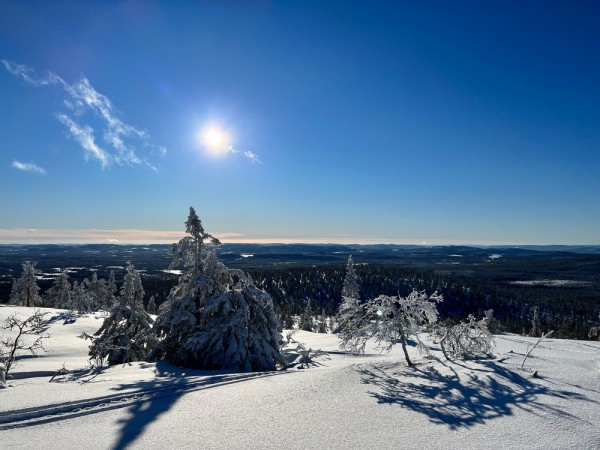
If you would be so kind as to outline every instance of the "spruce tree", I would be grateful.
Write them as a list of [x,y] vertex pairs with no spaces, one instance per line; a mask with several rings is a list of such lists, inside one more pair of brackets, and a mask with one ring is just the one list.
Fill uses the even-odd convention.
[[358,278],[354,270],[352,256],[350,255],[348,259],[347,268],[342,290],[342,302],[339,307],[337,315],[338,331],[342,333],[346,333],[353,334],[362,323],[364,313],[361,306],[359,297],[360,293],[360,289],[358,283]]
[[306,306],[301,317],[300,325],[300,329],[307,331],[313,331],[313,313],[310,299],[308,298]]
[[9,299],[9,304],[19,306],[33,307],[42,305],[42,299],[39,293],[40,289],[36,280],[36,275],[41,274],[40,270],[36,269],[35,264],[29,261],[22,263],[23,271],[19,279],[14,280]]
[[185,224],[188,235],[172,246],[171,251],[173,258],[170,268],[183,267],[178,285],[172,289],[166,302],[162,305],[153,330],[158,342],[149,360],[164,359],[176,365],[208,369],[232,369],[244,371],[274,370],[277,363],[285,363],[278,349],[281,341],[280,325],[274,310],[271,296],[255,287],[249,276],[238,270],[229,270],[218,258],[209,244],[218,245],[220,241],[205,231],[194,209],[190,208],[188,219]]
[[47,303],[49,307],[58,308],[69,308],[71,301],[71,286],[69,279],[68,271],[65,268],[54,281],[53,286],[47,290],[45,294],[47,299]]
[[90,356],[100,365],[106,363],[111,365],[144,360],[150,350],[151,340],[149,333],[153,320],[143,307],[144,292],[139,274],[131,263],[128,263],[124,280],[116,305],[112,309],[99,330],[91,337]]

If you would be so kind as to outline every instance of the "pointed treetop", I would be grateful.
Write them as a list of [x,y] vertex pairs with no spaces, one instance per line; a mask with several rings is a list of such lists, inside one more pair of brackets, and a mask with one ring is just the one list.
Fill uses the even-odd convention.
[[194,239],[200,242],[210,239],[211,243],[215,245],[220,245],[220,241],[213,236],[205,232],[200,219],[196,213],[194,208],[190,207],[189,217],[185,223],[186,227],[186,232],[190,234]]

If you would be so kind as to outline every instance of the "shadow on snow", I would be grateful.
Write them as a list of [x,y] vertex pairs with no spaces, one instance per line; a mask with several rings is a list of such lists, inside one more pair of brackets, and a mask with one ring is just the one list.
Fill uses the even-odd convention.
[[[169,410],[183,394],[194,391],[207,389],[245,381],[252,379],[284,374],[285,372],[256,372],[240,373],[190,370],[190,378],[186,374],[185,369],[180,369],[160,360],[156,365],[157,378],[150,381],[142,381],[132,386],[138,387],[143,392],[147,391],[161,393],[134,403],[128,410],[128,417],[118,420],[121,426],[118,440],[112,449],[124,449],[132,443],[142,434],[146,427],[161,415]],[[130,389],[132,384],[124,384],[114,390]],[[201,379],[195,378],[202,375]]]
[[[142,434],[146,427],[171,408],[183,394],[203,390],[253,379],[285,374],[286,372],[259,372],[241,373],[191,370],[187,373],[184,369],[177,368],[160,360],[156,365],[156,379],[131,383],[124,383],[113,389],[116,393],[104,396],[16,410],[0,412],[0,431],[39,425],[120,409],[127,408],[127,417],[119,420],[120,430],[114,449],[124,449],[133,442]],[[90,382],[97,376],[96,372],[89,379],[90,371],[70,379],[85,383]]]
[[593,401],[582,395],[571,391],[554,389],[544,386],[539,379],[531,380],[493,361],[481,361],[472,367],[458,365],[467,369],[459,375],[452,365],[439,361],[438,368],[431,365],[426,367],[403,368],[398,371],[398,366],[370,365],[357,369],[362,376],[362,382],[377,389],[368,392],[381,403],[401,406],[425,415],[431,423],[448,426],[452,430],[471,427],[504,416],[510,416],[516,408],[534,414],[549,413],[566,418],[575,419],[578,418],[544,401],[541,397],[550,397],[575,400]]

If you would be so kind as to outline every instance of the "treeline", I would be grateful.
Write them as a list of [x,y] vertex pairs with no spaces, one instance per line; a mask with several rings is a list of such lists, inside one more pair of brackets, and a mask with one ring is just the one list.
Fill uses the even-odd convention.
[[[558,338],[588,339],[589,330],[600,325],[600,291],[593,285],[553,287],[518,285],[486,279],[437,273],[433,271],[388,265],[367,264],[354,266],[359,279],[360,297],[363,301],[382,295],[407,295],[414,289],[432,292],[436,290],[443,295],[444,301],[438,305],[440,318],[454,323],[471,315],[482,318],[487,310],[493,309],[495,317],[508,332],[526,334],[530,332],[536,307],[542,331],[554,330]],[[255,269],[248,271],[257,287],[269,293],[273,299],[275,309],[283,324],[291,324],[291,317],[302,315],[309,300],[315,314],[331,317],[335,315],[341,302],[341,292],[346,269],[345,265],[314,265],[283,268],[271,268]],[[178,283],[175,276],[151,276],[141,273],[147,301],[154,296],[157,308],[166,299],[172,287]],[[47,292],[55,282],[40,279],[39,283],[46,305],[50,306]],[[116,285],[120,287],[124,271],[116,271]],[[83,279],[79,284],[87,287],[88,281]],[[8,300],[9,289],[3,299]],[[81,274],[69,274],[75,277]]]
[[[538,315],[543,331],[555,330],[558,338],[587,339],[590,328],[600,323],[600,291],[590,286],[566,287],[552,287],[516,285],[453,275],[444,275],[433,272],[387,265],[356,265],[356,272],[359,278],[360,296],[362,300],[370,299],[382,294],[407,296],[413,289],[432,291],[437,291],[443,295],[444,301],[438,305],[439,317],[455,323],[471,314],[480,318],[484,316],[486,310],[493,309],[495,317],[508,332],[526,334],[530,332],[535,308],[538,308]],[[292,315],[301,315],[308,301],[317,312],[326,315],[334,315],[341,302],[341,291],[346,269],[343,265],[324,265],[320,266],[265,269],[249,271],[257,286],[266,291],[273,297],[277,313],[285,320]]]

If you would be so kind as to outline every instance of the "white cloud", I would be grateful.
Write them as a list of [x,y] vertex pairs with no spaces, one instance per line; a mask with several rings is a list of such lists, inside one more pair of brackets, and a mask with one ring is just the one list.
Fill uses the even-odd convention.
[[109,166],[111,162],[111,157],[101,148],[96,144],[92,127],[86,125],[82,127],[65,114],[57,114],[57,119],[66,126],[71,136],[85,151],[85,158],[88,159],[91,157],[99,161],[103,168]]
[[244,151],[242,155],[249,159],[254,163],[257,163],[262,165],[263,163],[258,157],[258,155],[251,151]]
[[39,166],[32,162],[26,163],[21,162],[14,160],[10,166],[18,170],[27,172],[40,174],[44,175],[46,172],[43,168]]
[[[64,106],[72,112],[71,116],[61,112],[56,114],[57,119],[66,127],[70,134],[84,149],[86,158],[93,157],[105,168],[113,164],[136,166],[145,165],[153,170],[157,171],[156,166],[152,164],[144,157],[138,155],[138,148],[148,150],[150,154],[164,157],[167,153],[167,148],[153,144],[148,133],[129,124],[120,119],[110,99],[95,89],[86,77],[82,77],[78,82],[71,84],[67,83],[59,76],[49,71],[45,77],[39,77],[33,68],[5,60],[1,60],[6,69],[14,76],[33,86],[59,86],[63,88],[67,96],[63,101]],[[98,131],[106,146],[100,147],[95,138],[96,131],[90,124],[82,124],[78,121],[88,112],[100,119],[101,126]]]
[[234,154],[238,154],[252,161],[252,163],[257,164],[263,165],[263,163],[259,158],[257,154],[251,151],[241,151],[236,149],[232,146],[227,147],[227,152]]

